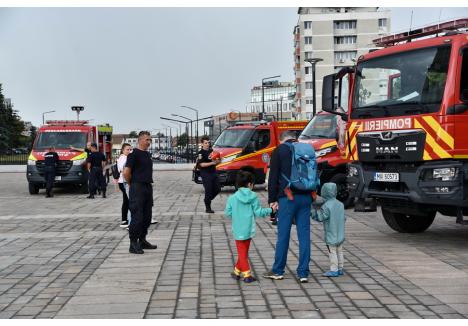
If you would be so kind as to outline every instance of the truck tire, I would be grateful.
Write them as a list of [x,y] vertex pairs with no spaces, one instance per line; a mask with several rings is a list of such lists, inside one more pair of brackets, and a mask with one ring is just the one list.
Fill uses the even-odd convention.
[[350,198],[347,183],[347,178],[345,174],[341,173],[335,175],[331,178],[329,182],[335,183],[337,186],[337,199],[341,201],[343,204],[345,208],[347,208],[351,207],[354,202],[354,198]]
[[382,214],[387,224],[394,230],[401,233],[418,233],[423,232],[430,227],[434,220],[436,212],[430,212],[423,216],[415,215],[408,215],[400,213],[395,213],[388,210],[382,207]]
[[33,183],[30,183],[28,184],[29,188],[29,193],[32,195],[38,194],[39,192],[39,186]]

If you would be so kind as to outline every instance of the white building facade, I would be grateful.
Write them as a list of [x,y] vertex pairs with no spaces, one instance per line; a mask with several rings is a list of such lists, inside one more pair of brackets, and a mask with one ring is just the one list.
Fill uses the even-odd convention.
[[372,49],[376,48],[371,41],[377,38],[386,35],[390,32],[390,23],[391,12],[387,10],[380,10],[376,7],[299,7],[298,12],[299,18],[294,30],[294,68],[296,89],[295,106],[300,117],[310,119],[313,111],[313,93],[312,70],[311,64],[303,60],[314,58],[319,58],[323,60],[316,63],[316,108],[317,112],[321,111],[322,91],[322,81],[324,76],[331,74],[346,66],[352,66],[360,55],[367,53]]
[[250,102],[247,104],[246,111],[252,113],[258,113],[263,112],[263,106],[266,114],[280,112],[290,112],[294,111],[294,99],[296,91],[296,85],[292,82],[280,82],[276,80],[264,82],[264,88],[263,101],[262,98],[262,86],[254,86],[251,90]]

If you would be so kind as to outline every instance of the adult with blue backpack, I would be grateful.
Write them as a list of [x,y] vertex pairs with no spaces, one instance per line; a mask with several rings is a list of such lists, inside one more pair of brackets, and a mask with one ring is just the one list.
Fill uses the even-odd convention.
[[280,145],[273,151],[270,162],[270,170],[268,184],[268,201],[272,210],[277,210],[278,224],[278,231],[274,263],[271,271],[266,272],[262,277],[278,280],[283,279],[286,265],[292,224],[295,219],[299,244],[299,262],[296,272],[300,283],[308,283],[310,255],[310,224],[312,197],[319,185],[319,179],[317,175],[315,152],[311,145],[297,142],[295,131],[285,131],[280,136]]

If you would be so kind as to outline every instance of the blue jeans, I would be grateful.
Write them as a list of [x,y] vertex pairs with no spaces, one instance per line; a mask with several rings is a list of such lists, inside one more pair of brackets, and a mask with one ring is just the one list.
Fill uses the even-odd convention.
[[293,218],[295,216],[297,233],[299,242],[299,264],[296,271],[299,278],[308,277],[309,273],[310,251],[310,214],[312,199],[311,194],[294,194],[294,200],[291,201],[284,197],[279,198],[278,223],[278,233],[275,254],[275,259],[272,270],[274,274],[283,275],[287,260],[287,255],[289,247],[290,234]]

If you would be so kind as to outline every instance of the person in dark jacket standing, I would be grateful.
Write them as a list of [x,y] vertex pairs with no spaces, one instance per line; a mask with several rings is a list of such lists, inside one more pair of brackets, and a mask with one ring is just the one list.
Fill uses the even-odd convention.
[[218,179],[216,169],[216,165],[220,163],[220,159],[212,159],[211,155],[213,151],[210,147],[210,140],[208,136],[203,136],[201,139],[202,145],[202,149],[198,153],[197,162],[202,180],[205,193],[204,201],[206,209],[206,213],[214,213],[211,207],[211,201],[219,194],[220,190],[219,180]]
[[53,197],[52,190],[54,184],[56,173],[56,168],[59,161],[59,157],[57,153],[56,152],[54,147],[50,147],[49,150],[44,156],[45,163],[44,176],[46,183],[46,198]]
[[97,187],[102,193],[102,197],[106,199],[106,182],[103,173],[105,167],[106,161],[105,155],[97,150],[97,146],[94,142],[91,146],[91,152],[87,159],[87,166],[89,173],[89,195],[87,198],[93,199],[96,193]]
[[149,243],[146,239],[150,223],[151,225],[153,200],[153,189],[152,185],[153,181],[153,165],[150,153],[147,151],[151,143],[151,137],[149,131],[141,131],[138,136],[138,145],[127,157],[126,165],[124,171],[124,177],[129,186],[129,206],[131,214],[131,222],[129,226],[129,233],[130,243],[129,252],[136,254],[144,254],[143,249],[155,249],[158,247]]
[[296,133],[293,131],[286,131],[281,134],[280,139],[281,144],[273,151],[270,163],[270,171],[268,185],[268,202],[272,208],[277,210],[278,228],[277,242],[275,249],[275,260],[271,271],[267,272],[263,276],[270,279],[279,280],[283,279],[287,260],[287,255],[289,247],[290,235],[293,219],[295,219],[299,243],[299,264],[296,271],[300,282],[304,283],[308,282],[310,255],[310,223],[312,196],[310,192],[303,192],[292,189],[290,193],[285,176],[289,177],[291,173],[292,153],[290,147],[284,142],[292,142],[296,141]]

